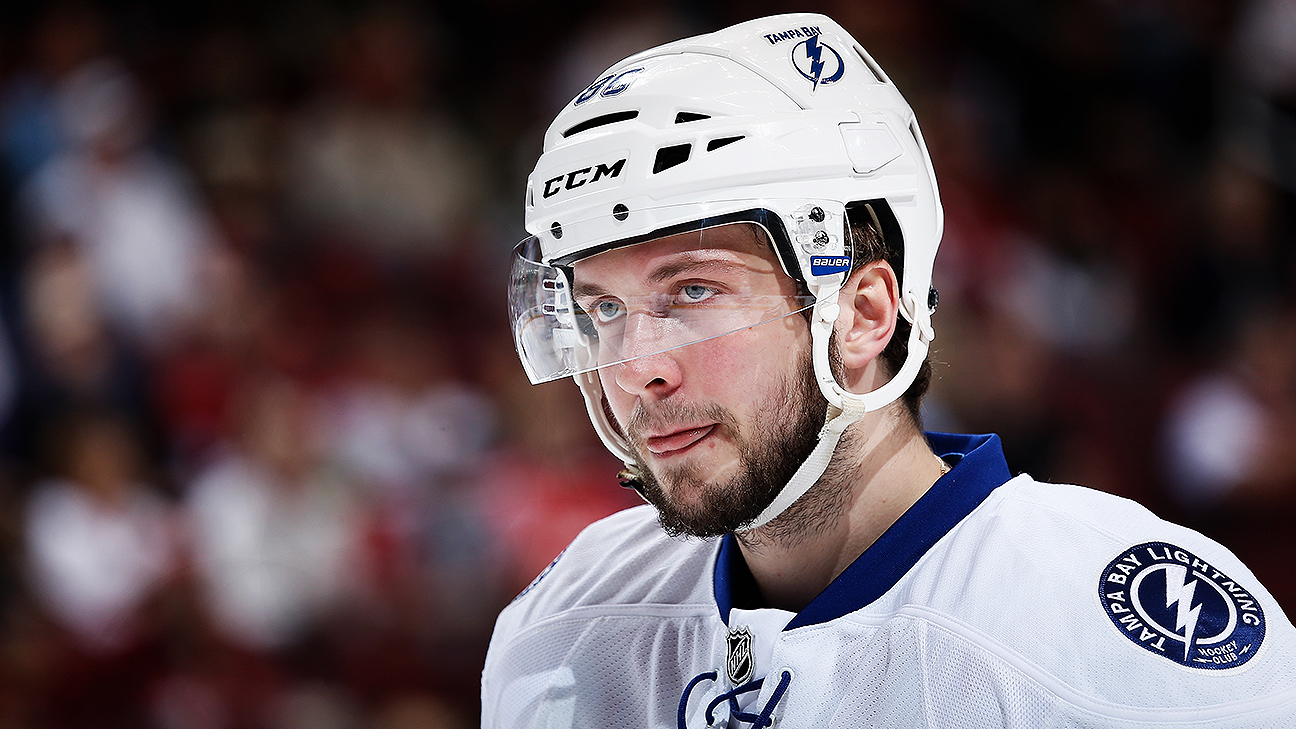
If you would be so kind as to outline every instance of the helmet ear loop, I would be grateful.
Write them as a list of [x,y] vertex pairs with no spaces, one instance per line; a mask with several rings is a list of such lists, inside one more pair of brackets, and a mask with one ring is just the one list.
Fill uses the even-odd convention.
[[863,394],[845,393],[846,398],[858,404],[865,413],[880,409],[899,399],[916,379],[928,352],[930,343],[934,340],[934,331],[931,321],[931,312],[923,305],[919,305],[911,292],[901,297],[901,314],[912,323],[907,344],[908,348],[906,360],[899,370],[894,374],[888,382],[877,389]]
[[931,320],[934,307],[927,302],[919,303],[913,293],[901,293],[899,314],[913,325],[909,334],[907,358],[902,366],[887,383],[868,393],[859,394],[850,392],[841,386],[832,370],[829,354],[829,344],[836,320],[840,313],[839,297],[846,273],[831,283],[812,286],[816,299],[811,325],[814,372],[821,391],[830,404],[829,419],[847,411],[857,411],[859,415],[880,409],[900,398],[916,378],[935,335]]
[[770,505],[759,515],[739,530],[748,530],[762,527],[777,517],[814,485],[827,469],[845,430],[868,412],[880,409],[899,398],[912,382],[925,358],[932,331],[929,312],[920,310],[911,332],[909,355],[904,366],[889,382],[876,390],[862,395],[848,392],[837,382],[832,370],[828,352],[832,333],[840,308],[838,301],[841,283],[839,279],[833,283],[813,287],[819,297],[811,325],[814,370],[821,391],[829,402],[825,423],[819,434],[818,444]]
[[836,380],[829,355],[830,343],[836,322],[840,314],[839,296],[846,274],[841,274],[833,278],[839,279],[829,284],[813,286],[816,301],[811,314],[812,361],[815,377],[821,392],[829,404],[829,419],[839,414],[844,409],[846,392]]

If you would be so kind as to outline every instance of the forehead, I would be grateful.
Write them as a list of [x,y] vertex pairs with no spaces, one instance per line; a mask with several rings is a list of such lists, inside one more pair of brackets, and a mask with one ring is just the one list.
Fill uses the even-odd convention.
[[716,274],[726,272],[730,275],[785,277],[768,241],[767,235],[759,226],[749,223],[734,223],[655,239],[607,251],[575,263],[573,267],[575,280],[578,289],[584,284],[602,285],[622,281],[656,281],[673,278],[675,274],[708,270]]

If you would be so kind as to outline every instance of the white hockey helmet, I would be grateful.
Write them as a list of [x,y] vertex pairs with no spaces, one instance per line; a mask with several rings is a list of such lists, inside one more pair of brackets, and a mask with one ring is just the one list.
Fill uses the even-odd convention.
[[[613,65],[562,110],[546,132],[544,151],[527,183],[525,223],[531,235],[516,247],[510,285],[510,312],[517,349],[533,384],[573,375],[582,390],[590,418],[606,447],[630,466],[638,459],[607,413],[596,368],[625,360],[600,356],[598,337],[572,296],[571,264],[601,252],[669,235],[740,221],[758,224],[772,241],[783,270],[811,294],[792,308],[813,305],[811,328],[815,376],[830,408],[818,446],[768,509],[744,528],[762,526],[803,494],[823,474],[843,430],[864,413],[892,403],[913,383],[933,338],[929,297],[932,267],[943,227],[943,214],[929,157],[911,108],[867,52],[833,20],[818,14],[788,14],[758,19],[642,52]],[[838,314],[837,293],[849,272],[852,249],[845,220],[847,206],[865,205],[886,236],[900,236],[903,246],[900,311],[911,326],[906,362],[888,383],[868,394],[849,393],[836,382],[828,362],[829,337]],[[723,334],[731,328],[714,324],[697,328],[695,337],[676,346]],[[739,324],[758,324],[765,309],[755,304]]]

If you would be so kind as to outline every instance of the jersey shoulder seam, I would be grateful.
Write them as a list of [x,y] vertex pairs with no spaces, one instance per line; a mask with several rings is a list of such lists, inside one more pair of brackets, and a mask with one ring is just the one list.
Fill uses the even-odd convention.
[[1006,645],[967,623],[946,613],[917,605],[907,605],[894,613],[919,620],[984,650],[1003,662],[1048,693],[1078,710],[1107,718],[1135,721],[1197,721],[1236,718],[1239,714],[1266,710],[1289,703],[1296,703],[1296,685],[1262,697],[1186,709],[1178,708],[1139,707],[1108,701],[1087,695]]
[[1029,488],[1033,486],[1065,490],[1075,493],[1083,494],[1088,498],[1114,500],[1129,508],[1137,509],[1148,521],[1147,526],[1157,525],[1162,527],[1173,526],[1171,522],[1166,522],[1137,502],[1120,496],[1078,485],[1041,482],[1023,474],[1012,480],[1030,479],[1014,485],[1011,481],[1005,484],[1010,489],[1004,489],[1000,502],[1016,502],[1030,505],[1035,508],[1047,511],[1054,515],[1072,523],[1083,526],[1096,533],[1105,537],[1115,545],[1124,544],[1130,540],[1131,535],[1123,535],[1093,520],[1078,514],[1072,509],[1064,508],[1040,496],[1037,489]]

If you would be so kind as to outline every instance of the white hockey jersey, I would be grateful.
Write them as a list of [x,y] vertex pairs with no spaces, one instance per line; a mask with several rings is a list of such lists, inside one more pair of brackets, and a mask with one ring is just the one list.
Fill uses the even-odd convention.
[[1191,530],[1162,521],[1132,502],[1092,490],[1011,477],[996,436],[928,435],[931,445],[955,467],[801,612],[738,608],[731,605],[731,580],[742,559],[732,536],[714,540],[671,539],[660,530],[652,507],[632,508],[592,525],[499,616],[482,677],[483,727],[514,728],[893,727],[1230,727],[1256,729],[1296,728],[1296,631],[1270,595],[1229,551]]

